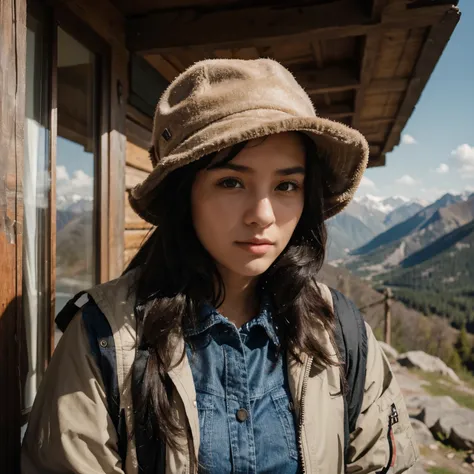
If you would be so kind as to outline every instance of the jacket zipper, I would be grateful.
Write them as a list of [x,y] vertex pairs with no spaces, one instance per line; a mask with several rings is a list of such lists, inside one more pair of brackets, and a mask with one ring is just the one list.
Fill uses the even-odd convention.
[[391,412],[389,416],[389,426],[387,435],[389,447],[389,459],[387,464],[385,468],[378,472],[377,474],[387,474],[389,470],[394,464],[396,453],[396,448],[395,441],[393,437],[393,425],[399,422],[399,417],[397,409],[394,403],[391,406]]
[[302,474],[306,474],[306,469],[304,457],[302,437],[303,430],[304,424],[305,406],[304,401],[306,393],[309,376],[313,360],[313,357],[308,357],[305,368],[300,403],[300,409],[299,432],[298,441],[300,458],[301,460]]

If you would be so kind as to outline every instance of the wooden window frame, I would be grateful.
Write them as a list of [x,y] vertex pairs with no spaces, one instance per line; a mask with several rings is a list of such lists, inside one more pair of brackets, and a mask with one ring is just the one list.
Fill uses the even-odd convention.
[[52,140],[50,160],[52,185],[50,199],[51,219],[51,310],[49,351],[51,356],[54,350],[54,339],[56,287],[56,187],[57,113],[57,31],[59,27],[93,53],[95,58],[94,79],[98,83],[98,88],[94,90],[94,101],[97,108],[94,115],[95,148],[94,153],[94,214],[96,251],[94,257],[96,265],[96,282],[102,282],[107,281],[109,276],[108,227],[109,201],[109,141],[110,119],[109,106],[110,88],[110,61],[111,57],[110,48],[106,41],[92,30],[90,26],[68,10],[58,7],[53,10],[53,40],[51,46],[52,67],[51,72],[51,136]]
[[55,347],[54,334],[55,323],[56,279],[56,177],[58,120],[57,111],[58,104],[57,97],[57,32],[59,27],[93,53],[95,60],[94,81],[97,86],[94,90],[94,104],[96,108],[94,115],[95,148],[94,153],[94,217],[95,229],[94,242],[96,242],[94,259],[95,265],[95,277],[97,282],[106,282],[109,278],[109,212],[110,192],[109,185],[110,155],[109,144],[110,122],[111,49],[109,44],[85,22],[61,5],[49,7],[34,0],[30,0],[28,6],[29,13],[35,18],[44,22],[47,61],[45,78],[48,82],[48,114],[49,164],[48,170],[51,181],[49,193],[49,220],[47,224],[50,244],[48,249],[49,257],[48,262],[44,262],[45,272],[49,275],[48,288],[50,295],[48,307],[49,317],[46,337],[47,351],[49,359],[44,361],[46,367]]
[[[49,217],[45,223],[45,227],[46,235],[45,240],[51,242],[51,236],[52,216],[55,216],[51,209],[51,204],[54,182],[51,173],[51,157],[55,150],[52,143],[56,136],[53,132],[52,111],[56,109],[55,103],[53,109],[52,80],[52,64],[56,60],[52,46],[55,32],[53,20],[52,10],[38,2],[38,0],[28,0],[26,28],[28,26],[29,18],[32,17],[43,25],[43,37],[45,45],[43,52],[46,57],[41,63],[45,73],[41,79],[47,83],[42,85],[42,91],[45,95],[41,105],[45,109],[43,112],[47,128],[48,146],[47,148],[49,157],[47,170],[51,179],[51,184],[48,195]],[[51,324],[51,317],[49,317],[46,326],[46,332],[41,335],[41,344],[43,345],[45,357],[42,361],[43,371],[45,371],[51,357],[51,334],[53,331]],[[51,260],[56,257],[51,254],[51,244],[46,250],[46,260],[43,264],[42,272],[46,285],[44,289],[44,293],[51,296],[51,276],[52,265]],[[50,315],[54,310],[52,304],[53,301],[51,297],[46,301],[42,301],[41,309],[46,315]],[[22,409],[21,427],[26,424],[29,413],[32,407],[26,407]],[[23,321],[24,316],[22,307],[22,316],[19,321]],[[38,57],[34,59],[38,62]]]

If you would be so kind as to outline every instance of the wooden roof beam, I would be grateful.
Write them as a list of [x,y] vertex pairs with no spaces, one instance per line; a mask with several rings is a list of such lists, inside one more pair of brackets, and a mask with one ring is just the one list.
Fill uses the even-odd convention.
[[368,127],[376,125],[385,125],[393,123],[395,121],[395,117],[378,117],[376,118],[366,119],[360,120],[359,124],[361,129],[365,128],[363,127]]
[[275,7],[267,6],[217,10],[193,8],[159,11],[128,19],[126,29],[128,46],[131,51],[170,52],[178,48],[197,47],[212,49],[220,49],[250,46],[265,46],[279,39],[285,41],[290,37],[298,38],[322,29],[336,30],[370,22],[370,17],[363,12],[361,6],[352,0],[336,0],[335,2],[319,5],[311,5],[302,7],[288,6]]
[[355,113],[352,107],[346,104],[334,104],[329,106],[324,107],[320,107],[316,106],[316,111],[317,115],[326,118],[336,119],[341,118],[350,117]]
[[409,80],[408,78],[390,78],[388,79],[378,79],[372,80],[367,84],[366,94],[372,94],[392,92],[404,92],[408,86]]
[[448,9],[448,5],[432,6],[406,10],[398,13],[382,14],[380,20],[374,18],[363,10],[360,2],[352,0],[337,0],[333,2],[315,5],[299,6],[292,5],[276,7],[267,6],[220,10],[190,8],[153,12],[145,15],[129,18],[126,25],[127,45],[131,52],[163,53],[172,52],[184,48],[195,48],[207,51],[230,48],[256,46],[266,46],[270,44],[284,43],[289,40],[308,39],[313,40],[359,36],[396,27],[409,28],[429,26],[438,20]]
[[361,87],[358,90],[355,97],[354,106],[354,111],[355,111],[352,122],[352,126],[358,130],[360,127],[360,120],[365,97],[366,92],[369,87],[374,71],[381,42],[382,32],[374,32],[367,35],[364,40],[364,46],[360,68]]
[[374,167],[378,167],[385,166],[386,162],[386,158],[385,154],[380,154],[378,155],[373,155],[369,156],[368,166],[369,168]]
[[315,68],[304,70],[292,70],[296,79],[302,86],[310,96],[332,92],[337,92],[350,90],[358,88],[360,84],[356,73],[350,67],[331,66],[320,69]]

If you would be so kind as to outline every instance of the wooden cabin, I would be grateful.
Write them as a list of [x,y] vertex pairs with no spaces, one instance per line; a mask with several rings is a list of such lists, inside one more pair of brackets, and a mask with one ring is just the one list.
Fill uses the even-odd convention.
[[460,17],[455,0],[276,0],[0,0],[0,473],[18,473],[21,437],[41,378],[60,335],[55,329],[54,316],[68,299],[80,290],[119,275],[150,229],[129,207],[126,194],[152,170],[148,154],[154,108],[160,95],[175,76],[199,59],[273,57],[289,68],[309,93],[319,114],[345,123],[360,130],[370,142],[370,166],[383,166],[390,161],[389,153],[399,142],[401,133]]

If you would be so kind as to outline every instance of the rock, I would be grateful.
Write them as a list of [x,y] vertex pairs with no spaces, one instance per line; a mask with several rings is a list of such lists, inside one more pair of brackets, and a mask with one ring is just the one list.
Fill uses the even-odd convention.
[[434,397],[427,395],[409,395],[405,397],[405,403],[408,410],[412,410],[419,414],[424,407],[431,402]]
[[453,459],[455,457],[455,453],[449,452],[451,453],[446,454],[446,457],[449,459]]
[[[450,445],[457,449],[468,450],[474,449],[474,411],[463,407],[447,407],[428,402],[420,414],[417,419],[423,422],[431,431],[435,436],[443,440],[447,440]],[[448,403],[456,403],[449,397],[436,397],[452,400]]]
[[[417,414],[415,413],[415,418],[421,421],[432,431],[434,426],[445,413],[451,413],[452,410],[459,408],[458,404],[450,397],[446,396],[440,397],[428,397],[424,398],[419,396],[419,400],[414,400],[411,402],[415,405],[418,401],[420,409]],[[416,412],[415,408],[412,412]]]
[[411,418],[410,420],[414,431],[417,443],[420,445],[430,446],[432,444],[436,442],[431,432],[427,426],[422,422],[416,419]]
[[469,450],[474,450],[474,411],[458,405],[452,398],[447,396],[437,397],[421,396],[406,397],[406,404],[410,413],[413,413],[411,420],[418,444],[422,445],[431,446],[434,440],[427,432],[428,428],[434,436],[446,441],[456,449]]
[[457,374],[440,359],[430,355],[422,351],[409,351],[399,356],[397,360],[402,366],[418,368],[427,372],[439,373],[448,377],[457,383],[461,382]]
[[455,448],[465,450],[470,449],[474,449],[474,423],[471,419],[470,421],[466,421],[462,424],[457,425],[453,427],[450,434],[449,441]]
[[[412,373],[410,373],[408,369],[400,366],[401,370],[399,371],[394,371],[395,377],[402,391],[406,396],[410,396],[419,395],[420,393],[424,393],[423,385],[430,384]],[[392,366],[393,369],[393,363]]]
[[449,438],[451,434],[452,428],[463,425],[466,423],[474,425],[474,412],[466,408],[459,407],[457,408],[447,409],[442,411],[439,415],[438,421],[432,426],[431,431],[434,433],[440,434],[443,438]]
[[399,355],[398,351],[388,344],[384,342],[380,341],[379,342],[379,343],[388,359],[391,360],[397,360],[399,356]]
[[439,446],[438,445],[433,443],[434,444],[430,444],[429,447],[430,450],[437,451],[439,450]]

